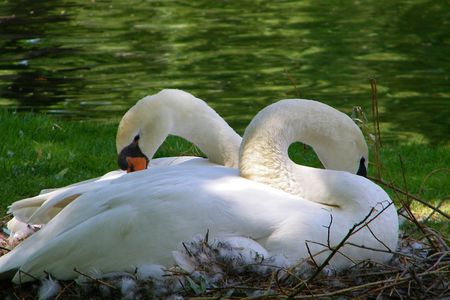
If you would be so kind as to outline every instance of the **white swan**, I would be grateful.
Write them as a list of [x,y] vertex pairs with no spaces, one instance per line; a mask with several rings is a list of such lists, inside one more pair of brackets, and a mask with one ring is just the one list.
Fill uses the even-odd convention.
[[[105,272],[122,270],[131,271],[143,264],[155,263],[169,265],[173,263],[170,252],[195,235],[210,230],[210,236],[240,236],[254,239],[272,254],[284,255],[291,264],[309,255],[304,241],[314,241],[308,245],[318,264],[328,256],[330,250],[322,245],[329,243],[331,247],[337,245],[352,226],[372,212],[370,223],[350,237],[349,242],[329,263],[338,270],[348,267],[359,260],[370,259],[379,262],[386,262],[391,256],[387,249],[395,250],[397,240],[398,223],[396,210],[389,197],[380,187],[363,177],[340,171],[314,169],[293,164],[286,158],[288,145],[293,142],[319,134],[324,128],[310,124],[306,128],[302,122],[302,112],[304,100],[286,100],[267,107],[254,118],[245,133],[240,153],[241,174],[251,180],[239,176],[239,170],[220,166],[201,166],[183,165],[159,167],[129,174],[113,180],[110,186],[85,193],[65,208],[43,228],[0,259],[0,274],[22,270],[22,277],[18,271],[14,277],[13,282],[34,280],[23,273],[39,278],[47,271],[57,278],[68,279],[75,277],[74,267],[84,272],[92,268]],[[318,110],[315,118],[311,116],[311,122],[326,120],[325,111]],[[312,146],[321,153],[328,152],[319,145]],[[358,245],[382,251],[370,251],[353,245]],[[358,147],[351,142],[347,153]],[[333,217],[330,229],[325,228],[330,224],[330,213]],[[341,133],[330,129],[328,134]],[[321,142],[312,137],[309,142]]]
[[[238,168],[239,147],[242,139],[217,113],[202,100],[184,91],[172,89],[165,89],[156,94],[145,97],[137,102],[123,117],[119,125],[116,141],[117,151],[119,155],[127,145],[131,144],[136,135],[141,134],[140,147],[150,159],[169,134],[182,137],[192,142],[206,155],[208,159],[187,156],[152,159],[150,166],[164,166],[181,164],[200,165],[213,165],[218,164]],[[111,180],[124,175],[124,171],[114,171],[97,178],[70,185],[65,187],[43,192],[37,196],[17,201],[10,205],[8,212],[15,216],[9,223],[8,227],[12,233],[21,232],[23,227],[28,223],[33,224],[45,224],[68,204],[82,194],[89,191],[105,187],[111,184]]]

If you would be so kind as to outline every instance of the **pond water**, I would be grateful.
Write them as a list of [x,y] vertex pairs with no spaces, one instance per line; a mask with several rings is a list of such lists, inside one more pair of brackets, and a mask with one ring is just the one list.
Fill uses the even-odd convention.
[[164,88],[182,88],[205,100],[241,133],[256,112],[268,104],[280,99],[299,97],[320,100],[348,113],[358,104],[370,115],[371,100],[370,77],[377,80],[381,125],[384,139],[448,144],[450,138],[450,3],[446,1],[348,1],[132,1],[67,0],[37,1],[11,0],[0,2],[0,106],[22,111],[44,112],[71,118],[117,118],[140,98]]

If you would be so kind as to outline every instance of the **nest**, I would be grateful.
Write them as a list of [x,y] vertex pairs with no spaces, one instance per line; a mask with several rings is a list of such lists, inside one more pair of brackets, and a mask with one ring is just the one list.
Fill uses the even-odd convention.
[[300,267],[284,268],[272,260],[254,254],[251,259],[243,257],[241,252],[235,251],[226,243],[214,241],[209,243],[207,236],[202,239],[197,239],[185,244],[182,253],[190,262],[192,269],[187,272],[179,267],[163,270],[155,277],[146,277],[141,275],[137,269],[135,273],[87,274],[77,271],[80,275],[78,279],[71,281],[56,281],[49,278],[39,283],[29,283],[15,286],[8,281],[0,281],[0,298],[21,299],[36,299],[36,297],[50,299],[116,299],[193,298],[206,299],[252,297],[250,298],[269,297],[299,299],[344,297],[367,299],[438,299],[450,297],[450,250],[448,239],[422,224],[420,230],[426,233],[420,237],[414,237],[405,232],[401,233],[398,248],[389,264],[378,264],[368,261],[361,262],[344,272],[337,274],[325,265],[320,267],[307,258]]

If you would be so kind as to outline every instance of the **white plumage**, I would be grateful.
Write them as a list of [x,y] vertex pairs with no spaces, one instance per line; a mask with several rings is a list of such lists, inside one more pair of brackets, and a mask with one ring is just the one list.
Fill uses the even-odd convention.
[[[237,168],[239,159],[240,136],[212,109],[203,101],[184,91],[168,89],[142,99],[125,114],[119,126],[116,142],[118,153],[133,140],[137,133],[141,135],[140,146],[144,153],[150,158],[169,134],[179,135],[196,144],[209,159],[194,157],[173,157],[154,159],[150,161],[150,167],[182,164],[187,165],[210,166],[221,165]],[[302,127],[307,129],[311,132],[303,135],[298,139],[313,146],[323,164],[326,168],[356,173],[361,156],[365,157],[365,166],[368,166],[367,146],[359,129],[349,117],[324,104],[307,100],[297,100],[296,118]],[[28,224],[35,225],[45,224],[72,201],[85,192],[107,187],[111,184],[111,180],[124,175],[124,171],[112,171],[99,178],[92,179],[57,189],[43,191],[40,195],[15,202],[9,207],[9,212],[15,216],[8,224],[9,231],[22,239],[34,232],[28,229]],[[256,157],[258,165],[262,165],[258,153],[266,159],[264,151],[267,146],[263,145],[249,158]],[[271,177],[256,179],[253,173],[254,180],[271,181]],[[244,173],[248,167],[248,163],[242,167]],[[272,166],[274,162],[267,162],[267,166]],[[272,169],[268,169],[268,174],[272,173]]]
[[61,287],[57,280],[55,280],[50,277],[49,278],[45,278],[41,280],[41,285],[38,292],[38,299],[41,300],[45,300],[54,299],[55,296],[60,292],[61,288]]
[[[180,244],[209,229],[210,236],[251,238],[271,255],[283,255],[289,265],[309,256],[305,243],[310,240],[309,249],[319,264],[331,253],[325,245],[336,246],[354,224],[362,220],[371,212],[370,223],[348,239],[353,245],[346,245],[329,263],[338,271],[360,260],[371,259],[378,262],[385,262],[391,257],[391,253],[370,251],[354,245],[359,245],[384,251],[396,248],[398,227],[396,210],[388,196],[382,189],[365,178],[341,171],[315,169],[296,165],[287,158],[287,147],[294,141],[306,139],[323,158],[333,152],[328,146],[339,141],[339,136],[335,137],[336,142],[322,141],[325,135],[340,135],[344,154],[336,153],[340,157],[349,157],[355,171],[361,158],[367,150],[365,143],[355,138],[361,131],[340,133],[347,121],[338,122],[343,116],[331,113],[329,107],[305,100],[285,100],[268,107],[258,114],[246,130],[240,153],[240,170],[221,166],[189,164],[157,167],[112,179],[107,186],[86,191],[66,207],[43,228],[0,259],[0,273],[19,269],[36,277],[43,277],[46,271],[60,279],[76,278],[75,267],[81,271],[95,268],[103,272],[132,271],[141,265],[158,264],[169,266],[174,263],[170,251],[180,248]],[[320,124],[313,126],[314,115],[336,122],[331,130]],[[306,125],[300,123],[307,113],[312,117]],[[343,160],[334,164],[343,169]],[[33,278],[22,276],[22,282]],[[330,214],[334,218],[330,227]],[[18,282],[17,274],[12,281]],[[356,141],[346,139],[353,136]],[[374,219],[377,212],[383,212]],[[332,166],[333,160],[327,160]]]

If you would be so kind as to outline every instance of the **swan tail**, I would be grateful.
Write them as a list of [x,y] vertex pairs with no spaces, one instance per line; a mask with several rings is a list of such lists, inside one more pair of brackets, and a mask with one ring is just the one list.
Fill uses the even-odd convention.
[[110,184],[113,180],[127,173],[120,170],[110,172],[100,177],[84,181],[55,190],[48,195],[45,202],[28,217],[27,222],[31,224],[46,224],[64,208],[80,196],[90,191],[99,189]]
[[23,222],[27,222],[34,213],[48,200],[55,196],[79,186],[84,186],[89,183],[100,180],[105,179],[109,177],[117,176],[117,170],[112,172],[108,173],[101,177],[87,180],[80,182],[61,188],[48,189],[44,189],[36,196],[30,198],[26,198],[15,202],[11,204],[8,208],[8,213],[13,215],[14,217]]
[[54,217],[64,208],[69,204],[82,195],[83,192],[77,193],[77,191],[70,191],[68,192],[51,198],[40,206],[30,217],[28,220],[28,223],[33,224],[46,224]]

